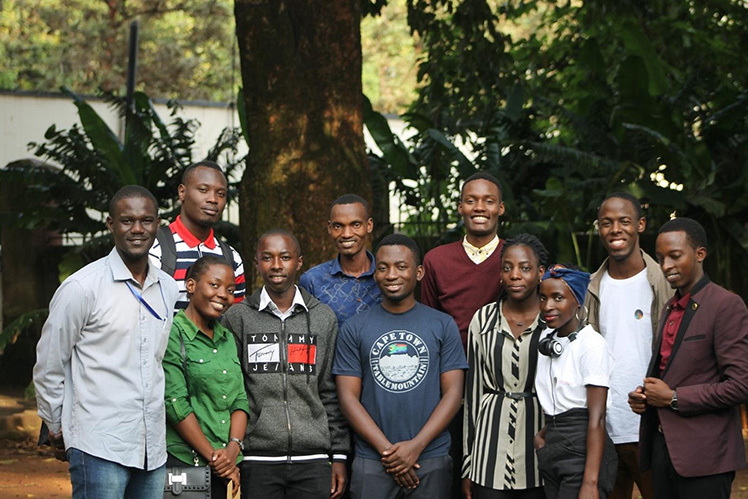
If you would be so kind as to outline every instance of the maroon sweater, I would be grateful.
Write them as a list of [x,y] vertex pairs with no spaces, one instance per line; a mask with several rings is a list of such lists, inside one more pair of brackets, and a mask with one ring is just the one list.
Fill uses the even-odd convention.
[[421,282],[421,303],[446,313],[453,317],[458,326],[464,347],[466,346],[468,329],[474,313],[483,306],[496,300],[500,291],[501,269],[500,254],[504,241],[500,240],[498,247],[483,263],[477,265],[470,259],[464,249],[462,240],[437,247],[428,252],[423,260],[424,276]]

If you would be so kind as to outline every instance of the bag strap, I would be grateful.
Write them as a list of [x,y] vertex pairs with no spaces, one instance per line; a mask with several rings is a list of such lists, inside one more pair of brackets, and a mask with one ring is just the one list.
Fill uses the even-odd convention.
[[231,264],[232,269],[235,269],[235,263],[232,249],[230,245],[222,240],[217,238],[214,233],[214,238],[215,238],[223,254],[223,258]]
[[[186,359],[186,351],[185,342],[183,336],[182,330],[178,329],[179,333],[180,349],[182,360],[182,364],[183,374],[187,391],[187,397],[189,403],[190,398],[189,379],[187,374]],[[190,448],[192,452],[193,456],[193,461],[195,467],[199,466],[199,458],[197,453],[194,449]]]
[[159,228],[157,232],[156,239],[158,240],[161,250],[161,269],[169,275],[173,277],[176,268],[177,256],[176,246],[173,235],[169,226],[167,225]]

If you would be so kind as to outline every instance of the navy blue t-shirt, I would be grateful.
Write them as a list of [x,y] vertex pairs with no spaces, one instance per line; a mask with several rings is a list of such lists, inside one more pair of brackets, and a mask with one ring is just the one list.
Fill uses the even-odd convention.
[[[458,329],[453,319],[448,315],[417,303],[413,308],[401,314],[390,313],[379,304],[347,320],[337,338],[333,374],[360,377],[362,381],[361,403],[391,443],[413,439],[428,420],[441,398],[440,375],[448,371],[468,368]],[[445,430],[426,447],[421,455],[422,459],[447,455],[450,447],[450,434]],[[380,459],[378,452],[356,434],[356,456],[372,459]]]

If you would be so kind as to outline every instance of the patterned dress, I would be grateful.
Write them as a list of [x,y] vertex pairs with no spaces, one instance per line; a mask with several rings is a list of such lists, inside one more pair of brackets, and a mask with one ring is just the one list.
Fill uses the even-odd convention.
[[535,458],[533,436],[543,427],[543,413],[535,394],[534,383],[538,352],[537,344],[545,325],[537,316],[532,324],[515,339],[503,314],[501,308],[495,303],[488,304],[477,311],[470,324],[468,338],[468,358],[469,368],[465,388],[463,455],[462,477],[488,488],[503,490],[525,489],[542,486]]

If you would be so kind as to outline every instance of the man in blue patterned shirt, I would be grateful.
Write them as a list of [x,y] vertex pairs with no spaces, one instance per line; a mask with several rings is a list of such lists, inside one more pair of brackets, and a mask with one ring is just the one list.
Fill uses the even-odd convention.
[[339,327],[349,318],[381,302],[381,295],[373,276],[375,266],[374,257],[366,248],[367,239],[373,228],[373,221],[369,214],[368,202],[356,194],[345,194],[332,202],[328,224],[328,232],[333,239],[338,250],[336,258],[311,268],[300,277],[299,285],[305,289],[322,302],[332,308],[338,320]]

